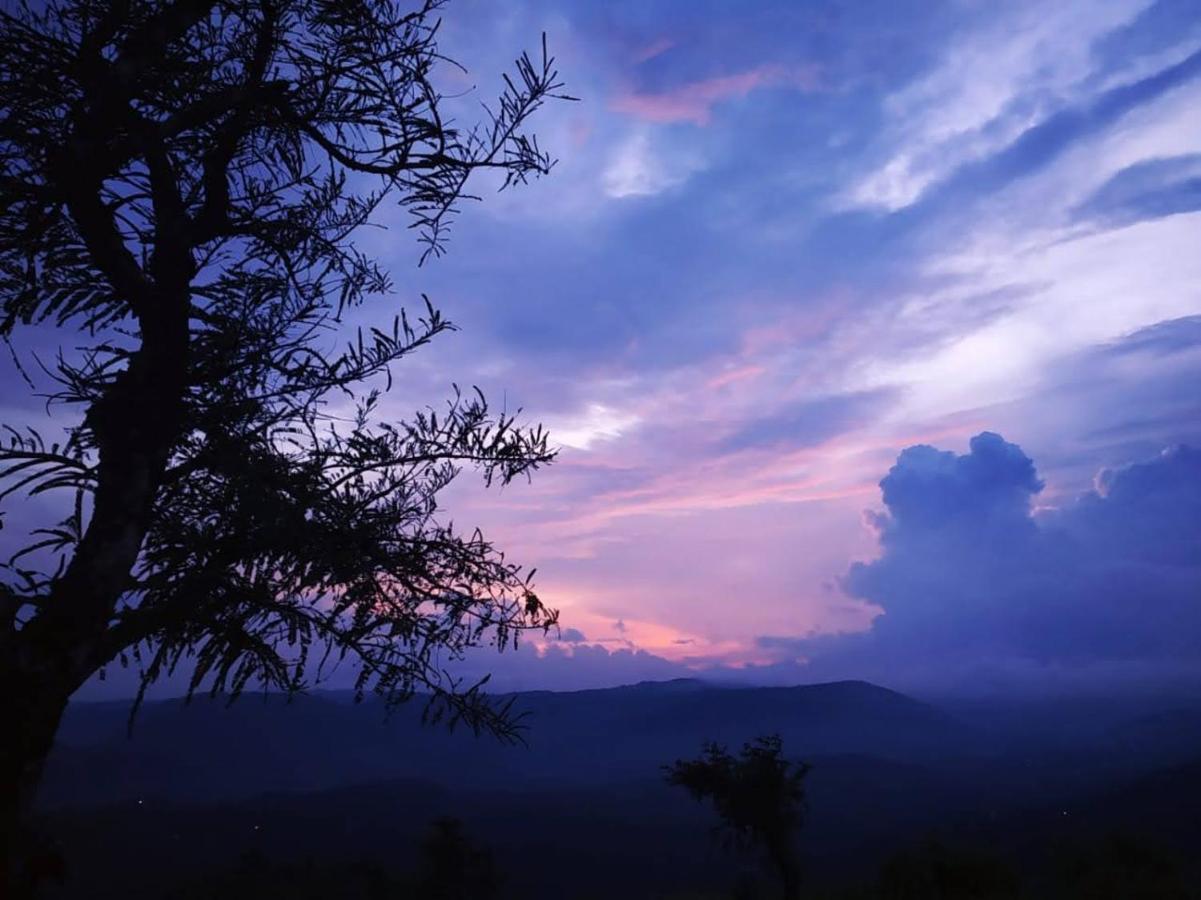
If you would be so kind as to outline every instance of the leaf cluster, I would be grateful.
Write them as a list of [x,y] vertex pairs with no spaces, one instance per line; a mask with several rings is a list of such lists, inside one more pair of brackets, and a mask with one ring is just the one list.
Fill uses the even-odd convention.
[[[104,616],[104,636],[81,664],[81,677],[115,659],[138,667],[145,685],[182,666],[190,667],[190,688],[237,693],[252,685],[300,691],[343,659],[356,666],[355,687],[397,701],[422,693],[434,718],[446,715],[511,736],[509,711],[484,702],[479,685],[460,683],[445,665],[476,645],[511,646],[523,629],[553,627],[556,617],[532,591],[530,576],[476,531],[461,532],[440,516],[438,494],[467,466],[504,485],[553,459],[544,431],[456,386],[446,403],[395,423],[381,414],[396,364],[454,326],[427,301],[416,319],[401,311],[389,325],[344,336],[347,311],[393,290],[389,274],[355,242],[386,199],[407,210],[429,257],[445,249],[447,229],[473,172],[497,169],[508,186],[548,172],[554,163],[524,127],[545,100],[563,97],[553,59],[522,54],[481,124],[463,129],[446,118],[436,77],[450,64],[437,50],[439,0],[412,5],[384,0],[57,0],[0,10],[0,335],[17,353],[22,329],[38,326],[73,335],[77,345],[37,364],[55,385],[46,397],[54,408],[77,411],[61,442],[12,425],[0,453],[0,496],[66,494],[71,512],[7,561],[0,590],[5,642],[14,643],[40,619],[66,621],[56,591],[86,545],[99,493],[157,414],[169,419],[168,444],[146,450],[154,480],[135,562]],[[140,407],[153,393],[148,360],[173,362],[181,374],[168,411]],[[175,321],[186,322],[186,345],[166,339]],[[181,311],[170,288],[185,284]]]
[[686,789],[697,801],[710,801],[721,819],[721,833],[728,846],[738,849],[748,849],[757,846],[771,848],[780,846],[801,826],[805,800],[804,780],[811,768],[806,764],[793,762],[784,757],[781,739],[777,734],[758,738],[746,744],[736,756],[717,743],[707,743],[700,758],[678,761],[664,768],[667,783]]

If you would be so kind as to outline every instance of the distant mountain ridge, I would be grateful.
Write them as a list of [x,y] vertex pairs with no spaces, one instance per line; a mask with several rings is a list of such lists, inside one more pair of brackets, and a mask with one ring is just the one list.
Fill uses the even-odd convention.
[[538,691],[509,695],[528,726],[525,746],[505,746],[465,731],[420,725],[418,700],[388,716],[376,700],[353,704],[341,693],[303,695],[289,700],[280,695],[247,695],[233,704],[205,699],[150,702],[138,713],[132,738],[127,737],[128,703],[76,704],[69,709],[47,775],[42,801],[48,806],[116,802],[143,795],[182,800],[232,800],[266,792],[322,790],[375,780],[418,778],[434,783],[493,789],[547,783],[585,784],[659,777],[659,766],[696,751],[709,739],[735,746],[762,734],[780,733],[791,756],[848,754],[927,763],[934,759],[983,751],[977,732],[932,706],[867,682],[849,681],[791,687],[729,687],[682,679],[572,692]]
[[[669,891],[732,883],[739,861],[714,851],[712,810],[662,780],[662,765],[698,753],[707,739],[735,747],[761,734],[780,733],[788,756],[809,762],[802,848],[814,879],[862,874],[895,851],[935,834],[1027,860],[1062,841],[1101,839],[1116,828],[1145,838],[1186,860],[1201,838],[1201,714],[1187,709],[1129,716],[1120,709],[1101,716],[1094,701],[1064,707],[974,706],[965,718],[876,685],[852,681],[792,687],[745,688],[685,679],[561,693],[542,691],[513,695],[515,707],[528,714],[527,746],[515,747],[420,725],[420,706],[410,704],[388,719],[380,702],[353,703],[345,691],[296,697],[248,696],[236,703],[163,701],[146,705],[127,739],[128,703],[77,704],[67,714],[41,799],[45,818],[80,874],[54,900],[111,896],[127,900],[159,900],[184,881],[202,885],[207,873],[258,859],[294,866],[304,882],[312,864],[361,870],[364,861],[408,871],[430,822],[450,815],[506,863],[503,897],[539,900],[564,897],[665,896]],[[96,894],[96,884],[121,885],[118,893]],[[188,897],[223,896],[204,887]]]

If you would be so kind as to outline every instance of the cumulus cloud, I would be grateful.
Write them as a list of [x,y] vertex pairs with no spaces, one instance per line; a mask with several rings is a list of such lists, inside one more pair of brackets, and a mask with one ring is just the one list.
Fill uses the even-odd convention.
[[[1102,471],[1098,476],[1096,489],[1082,496],[1075,505],[1050,517],[1050,524],[1061,527],[1100,559],[1185,570],[1201,568],[1201,450],[1178,446],[1150,461]],[[1191,597],[1201,615],[1201,591]]]
[[868,675],[896,682],[912,680],[947,689],[968,670],[1038,679],[1088,670],[1095,684],[1098,671],[1152,678],[1198,671],[1195,661],[1201,648],[1201,450],[1180,446],[1150,460],[1100,473],[1095,488],[1059,509],[1035,510],[1043,485],[1033,461],[1017,445],[987,431],[974,437],[966,455],[918,445],[904,450],[880,484],[886,510],[869,516],[883,551],[876,561],[853,564],[845,576],[844,590],[883,609],[869,633],[848,638],[761,639],[759,646],[809,655],[814,672]]
[[914,446],[903,451],[894,466],[880,484],[889,514],[876,517],[884,546],[894,546],[916,535],[950,528],[960,533],[967,521],[969,530],[985,529],[1000,535],[1024,534],[1032,523],[1029,518],[1031,498],[1044,487],[1036,474],[1034,464],[1017,445],[1006,442],[997,434],[984,432],[971,439],[969,454],[960,455],[925,445]]

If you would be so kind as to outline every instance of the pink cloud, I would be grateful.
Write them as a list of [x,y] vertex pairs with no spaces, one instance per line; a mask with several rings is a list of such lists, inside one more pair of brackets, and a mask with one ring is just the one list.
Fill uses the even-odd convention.
[[676,43],[675,39],[665,38],[660,38],[638,49],[634,54],[633,58],[636,63],[641,63],[646,62],[660,55],[674,47]]
[[756,378],[767,370],[763,366],[755,364],[751,364],[729,369],[722,373],[709,379],[706,386],[711,389],[717,389],[737,382]]
[[[844,596],[837,585],[850,560],[872,558],[877,550],[876,536],[863,526],[862,510],[879,506],[879,479],[905,445],[943,442],[973,431],[976,416],[900,425],[867,406],[822,440],[742,445],[725,440],[742,427],[827,389],[828,356],[811,352],[815,345],[836,356],[846,352],[837,322],[856,306],[849,290],[834,290],[819,298],[771,298],[770,315],[747,316],[730,344],[707,358],[648,379],[617,379],[619,369],[591,377],[597,401],[639,423],[608,439],[564,450],[556,465],[520,489],[464,497],[475,520],[517,559],[537,562],[539,595],[561,611],[564,625],[581,629],[593,647],[645,652],[680,666],[765,664],[764,649],[755,643],[756,635],[827,633],[866,630],[877,612]],[[744,615],[747,602],[755,605],[753,620]]]
[[[587,633],[587,640],[579,643],[624,648],[636,651],[645,651],[677,663],[699,656],[715,659],[728,657],[742,659],[750,649],[745,640],[734,640],[703,635],[692,630],[663,622],[624,616],[616,621],[582,607],[568,607],[561,612]],[[531,643],[541,655],[553,648],[562,649],[561,642],[536,637]],[[603,588],[591,598],[594,603],[605,603]],[[555,590],[552,584],[550,592]]]
[[744,72],[695,81],[658,93],[627,92],[615,97],[610,106],[615,110],[642,120],[660,123],[689,122],[699,125],[706,125],[711,121],[712,108],[721,101],[744,97],[754,90],[766,87],[789,87],[801,90],[815,90],[818,86],[818,71],[816,66],[788,67],[777,65],[764,65]]

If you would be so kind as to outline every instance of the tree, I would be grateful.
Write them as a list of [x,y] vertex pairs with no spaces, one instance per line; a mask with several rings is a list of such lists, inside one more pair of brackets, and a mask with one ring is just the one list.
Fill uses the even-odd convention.
[[678,761],[664,768],[668,784],[685,788],[698,801],[710,800],[721,819],[720,830],[728,847],[744,850],[755,848],[761,850],[780,880],[785,898],[795,898],[799,889],[800,871],[794,847],[795,836],[802,823],[805,796],[803,782],[811,767],[784,759],[781,737],[772,735],[745,744],[737,758],[717,743],[705,744],[701,758]]
[[891,855],[881,866],[877,888],[878,895],[889,900],[998,900],[1019,896],[1019,885],[1015,872],[1000,859],[969,847],[950,846],[933,838],[928,838],[920,844]]
[[477,467],[487,483],[524,477],[553,458],[543,431],[491,410],[481,394],[456,389],[444,409],[423,409],[405,423],[380,421],[380,392],[391,385],[392,366],[453,326],[429,302],[416,320],[404,314],[330,352],[344,312],[393,289],[387,272],[355,246],[355,234],[389,198],[410,213],[428,257],[443,252],[451,219],[474,172],[492,169],[506,187],[549,171],[553,162],[523,126],[545,100],[562,96],[552,59],[521,56],[481,126],[456,127],[434,79],[447,64],[437,47],[439,0],[49,0],[0,11],[0,334],[7,343],[35,329],[70,335],[75,345],[44,366],[54,385],[48,399],[72,421],[59,441],[8,423],[0,461],[0,496],[57,495],[65,518],[40,529],[4,567],[0,593],[0,817],[9,848],[30,804],[68,697],[91,676],[116,661],[136,667],[144,685],[177,668],[191,669],[190,688],[237,694],[249,685],[300,691],[345,658],[357,668],[355,687],[398,702],[422,692],[429,713],[512,737],[512,713],[448,673],[440,660],[486,642],[504,649],[522,629],[551,627],[557,617],[534,594],[529,577],[477,532],[460,532],[439,518],[437,495],[466,466]]
[[429,900],[486,900],[497,895],[499,879],[493,854],[486,848],[476,845],[464,831],[462,822],[452,817],[434,820],[421,844],[421,859],[418,871],[416,895]]

